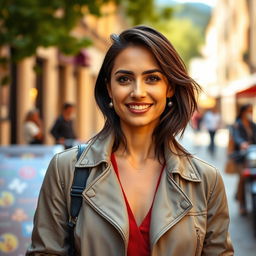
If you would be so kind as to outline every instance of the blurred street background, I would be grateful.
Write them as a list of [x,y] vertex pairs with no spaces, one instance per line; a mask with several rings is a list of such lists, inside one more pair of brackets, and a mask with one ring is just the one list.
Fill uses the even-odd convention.
[[[102,128],[103,118],[96,105],[94,98],[94,85],[104,56],[111,42],[109,34],[118,33],[132,25],[144,24],[154,27],[165,35],[172,43],[184,61],[190,75],[201,85],[203,90],[198,97],[199,110],[194,115],[181,141],[190,152],[218,167],[223,176],[228,197],[231,220],[230,231],[237,256],[250,256],[256,254],[256,245],[252,227],[252,215],[240,216],[238,204],[235,199],[238,176],[234,174],[225,174],[224,169],[227,158],[227,148],[229,137],[229,128],[235,122],[240,106],[244,104],[253,104],[253,120],[256,120],[256,0],[249,0],[175,0],[102,0],[98,1],[76,0],[71,1],[57,0],[35,0],[12,1],[0,0],[0,255],[23,255],[31,234],[33,216],[39,189],[47,166],[53,154],[70,146],[86,141]],[[215,146],[214,151],[207,131],[210,117],[209,113],[215,113],[216,127]],[[58,136],[63,118],[68,120],[68,131]],[[31,150],[30,144],[37,144]]]
[[235,255],[240,256],[246,255],[247,256],[255,256],[256,246],[255,239],[253,235],[253,221],[251,213],[247,216],[240,216],[238,210],[239,208],[238,203],[235,199],[236,187],[238,180],[238,176],[234,174],[230,175],[224,173],[224,168],[226,160],[226,148],[228,140],[228,131],[225,129],[221,129],[217,132],[216,137],[216,146],[217,144],[216,154],[213,156],[210,154],[207,147],[209,143],[209,137],[206,131],[202,131],[198,134],[195,135],[194,131],[189,127],[188,127],[181,142],[190,152],[198,157],[203,160],[218,168],[222,175],[225,184],[229,207],[230,219],[231,217],[230,226],[230,233],[231,237],[234,247],[235,251]]

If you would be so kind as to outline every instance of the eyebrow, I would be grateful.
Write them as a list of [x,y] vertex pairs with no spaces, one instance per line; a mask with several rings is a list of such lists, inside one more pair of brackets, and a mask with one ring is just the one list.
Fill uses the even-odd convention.
[[[158,72],[163,74],[163,72],[159,69],[151,69],[153,70],[149,70],[142,72],[143,76],[145,74],[149,74]],[[134,75],[134,72],[126,70],[119,70],[115,72],[115,75],[120,73],[125,74]]]

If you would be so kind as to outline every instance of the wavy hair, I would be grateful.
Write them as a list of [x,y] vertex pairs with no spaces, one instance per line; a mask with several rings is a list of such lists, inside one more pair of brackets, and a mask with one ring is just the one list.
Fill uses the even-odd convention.
[[173,153],[180,155],[190,155],[176,140],[177,135],[182,136],[187,125],[193,113],[197,108],[196,97],[201,88],[188,74],[184,63],[168,39],[164,35],[150,27],[144,26],[136,26],[122,32],[119,36],[115,34],[111,35],[112,43],[106,54],[97,78],[95,88],[95,98],[98,105],[105,118],[105,124],[99,135],[108,136],[113,130],[115,135],[115,139],[113,151],[116,151],[120,144],[127,145],[125,137],[121,129],[119,116],[115,112],[113,108],[109,108],[109,103],[111,99],[108,94],[107,85],[110,81],[115,59],[121,51],[130,46],[141,46],[145,47],[152,53],[174,92],[172,99],[173,104],[170,109],[167,105],[161,116],[159,124],[154,130],[153,137],[156,147],[155,152],[159,159],[163,154],[166,143],[174,146],[175,150],[171,149]]

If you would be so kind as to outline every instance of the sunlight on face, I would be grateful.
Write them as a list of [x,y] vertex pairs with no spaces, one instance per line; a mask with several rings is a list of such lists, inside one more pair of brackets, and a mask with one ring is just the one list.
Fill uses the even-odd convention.
[[116,113],[120,118],[121,126],[136,127],[145,127],[154,129],[158,123],[161,115],[166,107],[166,101],[167,97],[171,97],[173,93],[169,85],[167,80],[151,52],[146,48],[139,46],[130,46],[125,49],[116,57],[111,74],[111,80],[108,89],[109,94],[112,99]]

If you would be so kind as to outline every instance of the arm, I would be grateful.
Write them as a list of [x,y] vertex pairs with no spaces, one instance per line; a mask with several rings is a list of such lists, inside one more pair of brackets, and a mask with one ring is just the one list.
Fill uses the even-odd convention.
[[208,200],[207,223],[207,229],[204,244],[202,255],[213,256],[219,255],[225,256],[229,256],[234,255],[233,248],[230,239],[228,231],[229,223],[229,217],[228,208],[225,190],[222,178],[219,172],[216,169],[216,176],[215,180],[214,185],[211,191],[210,197]]
[[237,123],[235,126],[234,124],[233,131],[233,136],[235,144],[239,146],[240,149],[244,149],[243,146],[244,145],[248,144],[248,143],[244,137],[243,139],[243,135],[242,137],[240,130],[239,131],[239,127]]
[[58,154],[52,160],[49,166],[45,176],[44,181],[42,185],[40,193],[36,212],[34,218],[34,226],[32,234],[32,242],[26,254],[27,256],[60,255],[67,255],[68,247],[66,240],[68,235],[67,230],[68,211],[66,203],[66,199],[65,194],[61,186],[61,182],[58,169]]

